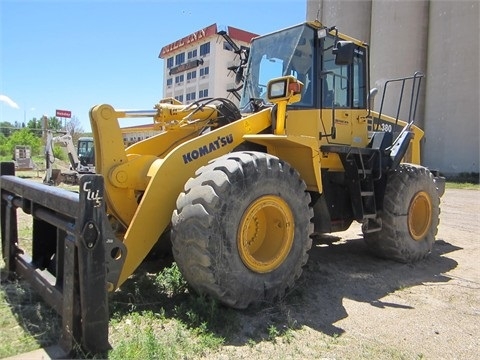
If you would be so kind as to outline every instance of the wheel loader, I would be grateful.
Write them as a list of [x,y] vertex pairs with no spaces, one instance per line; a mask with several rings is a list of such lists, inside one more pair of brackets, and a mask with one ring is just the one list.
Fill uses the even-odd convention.
[[[444,190],[444,180],[437,173],[420,165],[422,130],[414,124],[422,73],[386,82],[383,91],[391,84],[401,84],[397,116],[384,115],[384,97],[378,112],[372,109],[374,90],[370,92],[368,45],[313,20],[253,39],[248,54],[236,70],[236,79],[244,84],[239,108],[226,98],[208,98],[186,105],[170,98],[161,100],[150,110],[121,110],[107,104],[95,105],[90,112],[95,148],[96,176],[82,178],[78,205],[68,205],[70,220],[61,226],[66,209],[49,209],[58,197],[70,198],[58,188],[38,200],[29,190],[31,185],[10,175],[2,175],[2,218],[3,256],[10,270],[26,274],[48,272],[58,279],[39,286],[40,292],[50,285],[55,291],[69,285],[54,303],[65,309],[79,303],[80,315],[63,310],[70,323],[77,323],[76,336],[90,349],[104,348],[107,340],[98,333],[108,331],[108,300],[104,293],[115,291],[131,276],[156,244],[171,242],[174,258],[185,279],[193,289],[231,307],[241,309],[255,303],[279,299],[301,275],[315,234],[343,231],[355,221],[361,223],[365,242],[374,255],[402,262],[414,262],[426,257],[432,249],[439,221],[439,202]],[[33,215],[39,229],[33,236],[34,251],[33,260],[25,260],[15,233],[14,209],[18,207]],[[151,118],[154,125],[163,132],[125,148],[118,120],[126,118]],[[409,119],[399,120],[400,108],[407,106]],[[66,264],[67,252],[72,260],[74,265]],[[73,209],[80,208],[78,216]]]

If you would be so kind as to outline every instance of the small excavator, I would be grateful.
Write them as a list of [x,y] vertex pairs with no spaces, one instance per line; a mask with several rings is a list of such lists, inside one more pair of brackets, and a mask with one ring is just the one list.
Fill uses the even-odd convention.
[[[77,151],[75,148],[71,134],[63,134],[55,137],[53,130],[47,130],[46,138],[45,153],[46,172],[44,180],[44,183],[50,185],[57,185],[62,182],[68,184],[75,185],[79,185],[79,177],[83,174],[95,174],[94,155],[94,145],[92,137],[80,137],[77,144]],[[58,144],[66,148],[67,154],[70,164],[69,170],[54,169],[53,164],[55,163],[54,148],[54,144]]]

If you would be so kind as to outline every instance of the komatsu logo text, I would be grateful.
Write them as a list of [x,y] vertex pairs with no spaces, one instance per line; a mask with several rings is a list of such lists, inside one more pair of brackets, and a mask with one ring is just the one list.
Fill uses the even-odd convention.
[[201,147],[183,155],[183,160],[185,164],[186,164],[201,157],[219,149],[233,142],[233,134],[228,135],[223,137],[219,137],[215,140]]

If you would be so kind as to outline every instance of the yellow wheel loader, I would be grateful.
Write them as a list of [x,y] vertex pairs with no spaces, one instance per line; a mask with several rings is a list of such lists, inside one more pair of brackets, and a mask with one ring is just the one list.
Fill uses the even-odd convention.
[[[375,91],[369,92],[369,49],[367,44],[344,35],[315,21],[305,23],[255,38],[246,57],[236,70],[237,80],[244,80],[239,108],[224,98],[202,99],[186,106],[173,99],[163,99],[151,110],[121,110],[108,105],[94,106],[90,112],[95,148],[96,176],[82,178],[79,197],[81,205],[72,204],[73,199],[65,199],[74,226],[62,225],[65,209],[47,210],[56,197],[65,197],[64,193],[52,193],[40,200],[29,194],[29,184],[12,176],[2,175],[2,237],[5,259],[10,270],[24,274],[47,270],[53,260],[54,290],[68,285],[68,293],[58,295],[66,308],[74,301],[81,303],[80,317],[67,311],[66,317],[79,328],[75,334],[88,349],[104,348],[107,340],[97,334],[108,329],[106,290],[112,292],[128,280],[156,244],[171,241],[175,260],[185,278],[192,288],[234,308],[244,308],[253,303],[276,300],[295,283],[307,261],[313,234],[346,230],[354,220],[361,223],[366,243],[375,254],[403,262],[417,261],[431,253],[439,220],[439,201],[444,189],[443,179],[420,164],[420,144],[424,132],[414,124],[419,89],[423,75],[419,74],[386,82],[401,84],[402,92],[397,105],[401,109],[404,89],[410,99],[408,120],[383,115],[383,97],[379,113],[369,108]],[[40,224],[49,220],[42,234],[36,231],[33,241],[46,245],[37,247],[31,263],[23,259],[16,234],[13,210],[16,206],[33,215]],[[162,133],[124,148],[118,119],[149,117]],[[76,258],[74,271],[66,266],[66,257]],[[64,249],[69,240],[72,244],[73,254]],[[70,290],[69,276],[79,286]],[[78,213],[72,210],[81,206],[85,207]],[[80,294],[78,301],[71,292]]]

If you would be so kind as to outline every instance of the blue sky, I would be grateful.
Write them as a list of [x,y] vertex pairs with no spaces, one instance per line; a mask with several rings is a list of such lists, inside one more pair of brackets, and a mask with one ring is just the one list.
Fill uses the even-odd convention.
[[263,34],[302,22],[306,19],[306,0],[189,0],[112,1],[108,0],[61,1],[57,0],[44,1],[0,0],[0,121],[19,122],[44,115],[55,116],[56,109],[69,110],[79,119],[84,130],[90,131],[88,112],[93,105],[107,103],[119,109],[151,109],[156,102],[162,98],[163,60],[158,58],[161,47],[213,23],[237,27],[254,33]]

